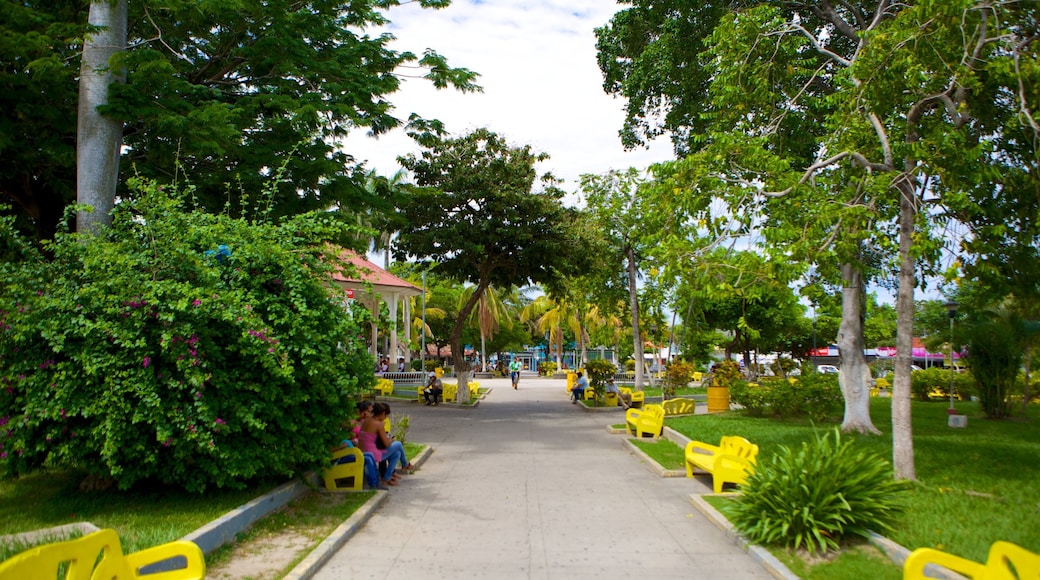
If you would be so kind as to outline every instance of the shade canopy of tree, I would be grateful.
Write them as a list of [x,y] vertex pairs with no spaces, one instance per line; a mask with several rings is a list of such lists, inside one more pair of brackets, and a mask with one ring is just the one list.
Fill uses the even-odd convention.
[[[456,370],[465,370],[461,341],[465,321],[489,286],[502,287],[532,283],[555,284],[563,274],[580,274],[581,243],[577,236],[575,211],[562,206],[563,192],[557,188],[551,174],[538,179],[535,164],[548,156],[532,151],[531,146],[513,146],[504,138],[484,128],[459,137],[431,137],[425,141],[423,153],[400,158],[402,165],[414,175],[416,188],[408,192],[406,201],[400,210],[403,218],[395,253],[398,259],[430,260],[434,273],[476,286],[469,299],[461,308],[450,338]],[[541,181],[543,188],[535,192],[535,181]],[[460,397],[466,397],[465,389],[459,389]]]
[[[897,233],[898,251],[890,254],[899,272],[897,358],[893,414],[895,467],[898,477],[914,478],[912,442],[909,433],[909,371],[915,277],[920,257],[933,258],[941,244],[928,230],[938,221],[928,202],[952,199],[964,184],[994,181],[986,166],[1010,164],[996,145],[1006,134],[987,120],[997,117],[1017,127],[1035,128],[1036,4],[935,0],[904,4],[887,2],[757,2],[701,4],[642,1],[612,21],[613,31],[601,32],[601,65],[608,81],[620,70],[618,88],[651,88],[637,93],[644,120],[680,106],[699,113],[695,120],[661,125],[694,154],[665,170],[674,178],[661,189],[677,199],[667,208],[710,217],[712,204],[721,199],[745,228],[779,211],[769,200],[783,198],[793,205],[800,191],[808,195],[798,211],[809,212],[830,200],[839,202],[812,223],[843,225],[831,235],[846,239],[842,267],[853,265],[862,234],[880,226]],[[666,33],[692,22],[704,47],[692,61],[674,42],[640,42],[635,34],[652,20]],[[683,91],[666,82],[647,84],[634,63],[647,62],[656,51],[658,60],[689,63],[667,78],[703,78],[703,83]],[[1033,153],[1016,157],[1035,164],[1035,138],[1022,148]],[[857,277],[844,277],[849,290],[862,285]],[[862,387],[845,400],[865,401]],[[604,37],[629,41],[603,44]]]
[[[367,200],[354,157],[337,147],[337,141],[355,129],[379,134],[408,122],[424,128],[431,123],[408,112],[396,113],[389,98],[399,88],[402,75],[424,77],[437,86],[477,91],[474,72],[448,66],[444,58],[429,49],[420,54],[390,48],[392,35],[367,32],[387,22],[399,1],[256,0],[189,2],[160,0],[129,3],[128,50],[118,63],[127,69],[127,84],[114,88],[102,113],[125,124],[123,170],[167,182],[188,179],[195,185],[199,203],[212,210],[221,210],[230,200],[233,212],[257,203],[256,193],[276,170],[282,178],[273,202],[276,216],[335,206],[363,207]],[[5,28],[0,50],[4,90],[4,131],[0,140],[3,193],[45,238],[50,236],[65,206],[73,200],[73,183],[76,87],[80,58],[76,50],[83,36],[86,11],[81,2],[5,2],[0,26]],[[443,0],[423,0],[421,7],[440,8],[449,3]],[[40,149],[8,155],[9,151],[31,149],[25,144],[40,144]]]

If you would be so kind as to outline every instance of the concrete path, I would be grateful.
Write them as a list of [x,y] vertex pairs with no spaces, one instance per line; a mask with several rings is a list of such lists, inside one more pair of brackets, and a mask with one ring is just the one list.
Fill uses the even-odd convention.
[[404,402],[392,405],[393,413],[412,417],[408,440],[430,444],[434,451],[422,468],[392,489],[387,503],[314,577],[320,579],[380,579],[493,578],[497,579],[768,578],[767,572],[690,506],[688,494],[710,492],[709,486],[697,480],[655,477],[623,444],[623,436],[608,434],[606,425],[624,422],[622,413],[590,413],[568,402],[564,381],[524,376],[517,391],[512,389],[507,378],[479,381],[494,390],[475,408],[430,407]]

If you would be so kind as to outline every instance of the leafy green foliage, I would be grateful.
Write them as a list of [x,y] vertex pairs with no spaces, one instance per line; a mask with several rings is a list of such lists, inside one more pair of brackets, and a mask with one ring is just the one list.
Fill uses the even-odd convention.
[[968,342],[970,368],[978,388],[977,393],[986,416],[992,418],[1005,418],[1011,414],[1011,402],[1008,396],[1012,390],[1017,377],[1023,356],[1021,348],[1021,321],[1009,312],[1001,311],[976,326]]
[[911,371],[911,390],[914,398],[921,401],[931,400],[933,396],[949,397],[950,384],[952,375],[955,397],[961,400],[968,400],[976,391],[974,378],[969,374],[952,372],[948,369],[944,369],[940,367],[933,367],[925,369]]
[[696,368],[692,363],[684,361],[673,361],[667,366],[663,391],[664,398],[670,398],[675,396],[676,389],[686,387],[693,379]]
[[183,195],[148,184],[138,184],[137,201],[119,204],[112,228],[86,245],[76,236],[62,236],[48,247],[55,258],[47,262],[14,233],[10,219],[2,223],[4,244],[24,248],[24,260],[0,262],[3,288],[0,296],[0,419],[5,425],[0,464],[4,474],[22,474],[40,466],[77,466],[100,478],[113,478],[122,489],[144,480],[155,480],[199,492],[211,487],[237,487],[260,476],[288,476],[323,465],[356,395],[373,382],[363,338],[364,312],[348,313],[331,291],[320,241],[344,232],[323,214],[302,216],[277,225],[185,211]]
[[[348,133],[361,129],[377,135],[404,124],[426,127],[437,125],[415,114],[407,121],[396,114],[389,97],[400,88],[402,66],[440,88],[453,87],[464,92],[478,91],[476,72],[449,66],[445,58],[427,47],[422,53],[398,49],[393,34],[369,34],[370,29],[387,24],[397,1],[348,0],[236,0],[232,2],[159,0],[129,3],[128,49],[119,59],[127,71],[127,84],[114,87],[108,104],[100,112],[125,123],[123,168],[135,167],[136,174],[171,183],[184,171],[193,177],[200,206],[221,212],[229,199],[262,189],[272,167],[285,166],[274,200],[277,216],[336,207],[358,209],[380,204],[363,190],[359,162],[336,144]],[[49,239],[65,205],[75,199],[74,151],[80,54],[86,11],[81,1],[4,2],[0,19],[5,29],[0,42],[0,97],[6,117],[0,139],[0,178],[4,194],[12,194],[23,217],[44,231],[41,239]],[[425,8],[441,8],[447,0],[418,3]],[[134,192],[122,189],[123,198]]]
[[736,381],[729,386],[731,399],[745,408],[748,413],[754,416],[772,416],[780,418],[789,418],[806,416],[815,421],[835,420],[840,418],[844,402],[836,375],[826,375],[815,373],[808,373],[793,381],[786,379],[763,379],[760,384]]
[[594,390],[598,398],[603,397],[608,380],[612,378],[617,372],[617,368],[610,361],[603,359],[594,359],[587,362],[585,366],[585,370],[590,381],[590,385]]
[[769,460],[761,461],[745,485],[741,486],[742,497],[724,511],[731,521],[752,543],[781,545],[806,549],[810,552],[836,550],[844,537],[864,536],[871,531],[882,533],[890,529],[903,508],[903,494],[907,485],[893,479],[890,464],[874,454],[854,447],[851,440],[842,441],[839,429],[834,429],[832,438],[828,433],[803,444],[797,450],[783,445]]
[[419,156],[411,155],[401,159],[402,166],[414,173],[417,187],[411,188],[400,210],[404,218],[395,253],[398,260],[410,257],[432,260],[434,273],[461,282],[472,282],[476,287],[465,302],[460,305],[449,338],[456,367],[463,364],[462,331],[466,320],[488,287],[504,288],[535,282],[551,284],[562,276],[561,272],[578,273],[583,255],[575,226],[575,211],[562,207],[563,192],[557,188],[550,174],[537,179],[545,186],[541,191],[532,191],[538,176],[534,165],[548,156],[534,152],[530,146],[513,146],[494,132],[482,128],[457,138],[431,138],[424,141],[425,150]]

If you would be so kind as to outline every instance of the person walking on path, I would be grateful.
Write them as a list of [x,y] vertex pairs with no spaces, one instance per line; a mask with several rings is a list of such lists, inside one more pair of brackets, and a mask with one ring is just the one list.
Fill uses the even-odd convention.
[[518,358],[513,358],[510,364],[510,370],[512,385],[514,389],[518,389],[518,384],[520,377],[520,373],[522,369],[522,364]]

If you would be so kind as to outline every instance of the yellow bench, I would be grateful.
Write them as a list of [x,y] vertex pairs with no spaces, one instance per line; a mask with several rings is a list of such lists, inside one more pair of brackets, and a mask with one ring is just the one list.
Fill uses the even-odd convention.
[[[111,529],[104,529],[74,540],[47,544],[28,549],[0,563],[0,580],[36,580],[62,578],[68,580],[127,580],[141,578],[151,580],[202,580],[205,575],[205,561],[201,550],[194,542],[179,540],[124,555],[116,532]],[[163,564],[154,568],[161,571],[144,573],[141,569],[150,568],[157,564]]]
[[[442,385],[441,402],[452,402],[457,398],[458,387],[457,383],[443,383]],[[420,387],[417,391],[417,398],[419,402],[424,402],[423,392],[426,387]]]
[[645,399],[645,391],[636,391],[628,387],[619,387],[618,389],[622,394],[626,394],[630,396],[630,404],[634,407],[640,408],[644,405]]
[[1040,578],[1040,556],[1010,542],[998,541],[991,546],[985,565],[931,548],[920,548],[913,551],[904,562],[903,575],[904,580],[924,580],[931,577],[925,575],[925,567],[931,564],[943,567],[976,580],[1000,580],[1016,578],[1025,579],[1033,579]]
[[641,438],[645,435],[649,435],[654,438],[660,437],[663,431],[664,411],[660,405],[650,404],[641,409],[637,409],[631,408],[626,411],[626,429],[629,434]]
[[692,441],[687,444],[684,453],[685,457],[686,477],[693,478],[695,468],[713,475],[713,493],[721,493],[725,483],[744,484],[748,474],[753,472],[759,447],[740,436],[723,436],[718,446],[698,441]]
[[[334,452],[332,456],[333,465],[326,469],[323,477],[325,488],[330,491],[343,491],[347,490],[362,491],[364,482],[364,461],[363,452],[357,447],[345,447]],[[348,457],[354,457],[353,461],[337,464],[336,461]]]
[[375,390],[384,396],[389,396],[393,394],[394,388],[394,384],[393,380],[389,379],[381,379],[376,380]]
[[695,401],[691,399],[681,398],[674,398],[662,402],[662,407],[666,416],[691,414],[695,414]]

